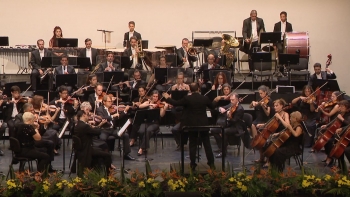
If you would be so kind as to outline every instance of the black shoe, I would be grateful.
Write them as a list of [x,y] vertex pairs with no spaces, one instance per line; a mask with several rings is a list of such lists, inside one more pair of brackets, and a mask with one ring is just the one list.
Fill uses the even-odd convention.
[[325,166],[326,167],[331,167],[329,168],[333,167],[334,163],[334,159],[330,159],[332,160],[328,163],[326,161]]
[[134,160],[136,159],[129,154],[125,155],[124,154],[124,159],[127,160]]
[[196,164],[190,164],[190,167],[192,171],[195,171],[196,166],[198,165]]
[[221,153],[220,153],[216,155],[215,158],[222,158],[223,154]]
[[0,152],[0,156],[4,156],[4,153],[1,149]]

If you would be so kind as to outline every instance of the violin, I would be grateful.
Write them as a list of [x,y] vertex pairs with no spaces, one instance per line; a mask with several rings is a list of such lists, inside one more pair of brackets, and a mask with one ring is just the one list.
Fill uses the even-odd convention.
[[112,98],[113,101],[114,95],[112,94],[107,94],[106,92],[102,92],[102,94],[98,96],[98,100],[102,100],[105,95],[106,97],[106,95]]
[[165,106],[165,104],[159,100],[156,102],[156,104],[155,108],[164,108]]
[[61,100],[63,100],[63,103],[68,104],[74,104],[74,101],[78,99],[74,98],[69,97]]
[[232,115],[236,110],[238,106],[238,104],[234,106],[231,106],[229,110],[227,117],[228,115],[228,119],[232,119]]
[[303,102],[310,104],[317,102],[316,101],[316,97],[313,95],[308,96],[305,100],[304,98]]
[[117,113],[118,111],[118,106],[114,105],[112,105],[112,106],[108,108],[108,110],[111,115]]

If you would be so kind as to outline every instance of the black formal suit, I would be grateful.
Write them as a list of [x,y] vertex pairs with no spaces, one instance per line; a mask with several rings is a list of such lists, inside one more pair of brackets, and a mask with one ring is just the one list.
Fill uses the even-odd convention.
[[[129,36],[129,32],[127,32],[124,34],[123,47],[126,47],[127,46],[127,42],[129,42],[130,41]],[[141,40],[142,39],[141,34],[135,31],[134,30],[133,37],[135,37],[138,39],[136,40]]]
[[[201,95],[197,92],[190,95],[186,96],[180,100],[177,101],[170,98],[166,99],[166,102],[174,106],[183,106],[183,112],[181,118],[181,127],[186,126],[205,126],[209,125],[206,110],[207,107],[214,109],[214,105],[209,99],[208,97]],[[198,134],[201,138],[205,149],[206,156],[208,160],[208,165],[212,167],[214,164],[214,158],[211,147],[209,137],[209,131],[201,131],[200,133],[193,131],[188,132],[189,138],[189,143],[191,166],[193,169],[196,165],[195,160],[196,160],[195,156],[196,154]]]
[[[282,32],[281,29],[281,27],[282,25],[280,20],[279,22],[275,23],[273,32]],[[281,53],[283,53],[284,46],[282,45],[284,45],[283,40],[283,38],[281,39],[282,41],[279,43],[277,43],[278,52]],[[284,33],[285,32],[291,32],[293,31],[292,24],[286,21],[286,25]]]
[[[132,52],[131,48],[128,48],[124,50],[124,52],[123,56],[131,57],[130,58],[130,63],[129,61],[130,68],[133,64],[133,61]],[[135,69],[142,70],[142,62],[141,58],[138,58],[137,61],[137,66],[136,64]]]
[[[96,93],[91,93],[93,94],[90,94],[88,98],[88,102],[89,102],[91,106],[93,111],[95,110],[96,97],[95,96]],[[102,102],[99,102],[99,104],[96,109],[100,106],[103,105]]]
[[[250,17],[243,21],[243,26],[242,31],[244,46],[244,52],[251,56],[252,51],[253,53],[253,48],[255,47],[259,47],[258,41],[252,42],[251,47],[250,49],[250,43],[246,43],[245,40],[246,39],[250,39],[252,34],[252,22]],[[265,28],[263,19],[257,17],[256,19],[257,35],[259,36],[260,31],[265,32]],[[250,71],[253,71],[253,63],[250,57],[249,58],[249,67]]]
[[[32,70],[30,78],[32,87],[32,90],[35,91],[37,90],[37,81],[40,76],[39,70],[37,69],[41,69],[41,59],[39,49],[32,51],[31,54],[30,64],[31,64],[33,69]],[[44,57],[52,57],[52,53],[51,51],[47,49],[43,49],[44,51]],[[49,83],[48,85],[49,91],[52,87],[52,74],[48,74],[49,79]]]
[[[334,72],[331,74],[330,74],[325,71],[321,71],[321,76],[323,80],[332,79],[336,79],[336,76]],[[312,86],[314,81],[318,79],[317,78],[316,73],[315,73],[311,75],[309,79],[308,85]]]
[[[177,50],[177,54],[178,60],[177,62],[178,66],[182,66],[184,63],[182,58],[186,57],[185,56],[185,51],[182,47],[178,49]],[[197,56],[192,56],[187,54],[187,59],[188,57],[187,61],[189,62],[190,68],[193,68],[193,62],[197,61],[198,60]]]
[[[110,135],[115,137],[118,138],[122,138],[123,142],[124,155],[128,155],[131,151],[129,141],[129,136],[127,132],[124,132],[121,137],[118,136],[118,130],[114,129],[113,127],[111,128],[110,124],[105,124],[101,127],[103,128],[103,133],[100,135],[100,139],[105,140],[107,140],[108,136],[110,136]],[[96,114],[109,122],[111,122],[112,120],[113,125],[116,125],[116,122],[107,111],[103,105],[102,105],[96,110]],[[119,118],[117,119],[123,119],[123,118],[126,114],[123,112],[121,112]]]
[[[105,63],[102,63],[97,72],[105,72],[105,69],[108,67],[107,62],[103,62]],[[112,71],[117,71],[121,69],[120,65],[113,62],[112,63],[112,64],[115,70]]]
[[[58,124],[54,124],[52,128],[57,131],[61,129],[65,122],[65,121],[69,120],[70,122],[68,128],[72,128],[73,124],[71,123],[73,122],[72,119],[73,117],[76,113],[78,109],[74,109],[73,105],[68,103],[64,104],[58,101],[57,104],[55,101],[59,100],[59,98],[56,98],[49,102],[50,105],[55,105],[55,106],[60,108],[61,110],[62,111],[58,113],[55,120]],[[65,118],[60,118],[60,114],[63,112],[65,116]]]
[[[19,103],[13,104],[15,103],[9,102],[3,102],[2,106],[3,108],[3,114],[4,122],[6,122],[9,129],[9,136],[11,137],[15,137],[16,133],[15,132],[15,117],[12,117],[12,114],[14,107],[15,104],[16,106],[18,113],[22,113],[23,109],[23,107],[24,103]],[[11,99],[13,98],[9,98],[9,101],[13,100]]]
[[98,148],[95,148],[91,145],[93,145],[93,137],[95,136],[99,136],[101,132],[101,129],[93,128],[89,125],[82,121],[80,119],[74,129],[74,135],[75,135],[80,138],[81,142],[81,145],[82,149],[76,153],[78,155],[74,155],[78,158],[78,166],[83,168],[78,170],[78,176],[81,176],[84,168],[91,168],[93,162],[93,158],[103,158],[106,169],[107,174],[109,174],[109,169],[111,166],[112,161],[111,157],[111,153],[103,151]]
[[[62,64],[61,66],[56,67],[54,71],[55,75],[60,74],[65,74],[63,73],[63,69],[62,66],[63,68]],[[68,74],[76,74],[74,67],[70,65],[69,66],[68,64],[67,69]]]
[[[91,48],[91,63],[92,67],[89,69],[92,70],[96,65],[97,49],[93,48]],[[79,57],[87,57],[86,54],[87,49],[85,47],[83,50],[82,48],[79,54]]]
[[[136,80],[138,81],[132,80],[134,81],[130,81],[130,88],[132,89],[136,89],[136,90],[140,87],[142,87],[140,86],[146,87],[147,84],[146,81],[142,80]],[[134,87],[135,82],[136,84]]]

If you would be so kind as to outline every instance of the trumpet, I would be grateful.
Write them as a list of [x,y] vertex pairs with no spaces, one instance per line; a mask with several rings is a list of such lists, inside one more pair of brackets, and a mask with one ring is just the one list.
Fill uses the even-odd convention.
[[189,42],[188,45],[187,49],[186,47],[188,55],[191,56],[196,56],[197,55],[197,51],[193,46],[192,42]]
[[103,60],[101,60],[95,67],[91,72],[90,74],[95,74],[97,71],[101,66]]
[[40,82],[42,82],[42,81],[46,76],[48,73],[52,71],[52,68],[47,68],[40,78]]

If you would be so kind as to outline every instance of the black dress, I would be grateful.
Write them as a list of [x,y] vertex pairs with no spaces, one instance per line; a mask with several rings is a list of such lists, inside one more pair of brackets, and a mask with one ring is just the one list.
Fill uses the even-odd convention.
[[[277,170],[282,171],[283,171],[285,161],[292,156],[300,152],[301,150],[300,146],[302,142],[303,134],[302,134],[297,137],[296,137],[293,135],[290,136],[286,141],[286,142],[281,145],[274,153],[269,159],[270,162],[273,167],[277,168]],[[301,125],[299,125],[294,128],[294,129],[298,129],[296,128],[301,127]]]
[[[269,116],[266,115],[261,105],[259,105],[254,108],[256,116],[256,118],[253,122],[253,123],[256,127],[257,124],[262,124],[268,121],[269,120]],[[270,100],[269,101],[266,106],[271,107],[271,103],[272,104]]]

